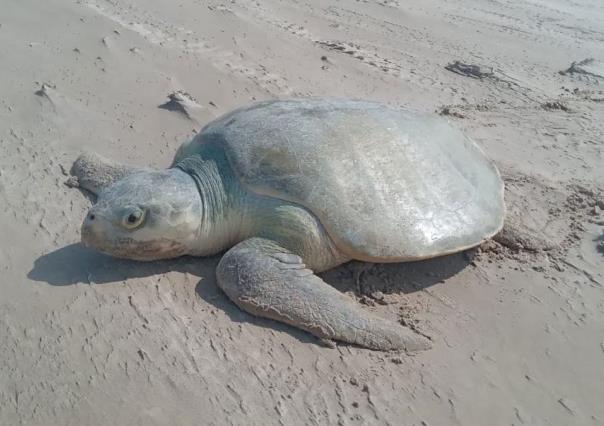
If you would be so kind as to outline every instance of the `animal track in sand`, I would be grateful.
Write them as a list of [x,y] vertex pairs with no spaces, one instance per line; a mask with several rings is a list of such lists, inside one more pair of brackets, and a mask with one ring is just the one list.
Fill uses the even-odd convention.
[[[281,95],[287,95],[295,92],[287,78],[268,70],[263,64],[254,61],[248,57],[207,41],[191,35],[192,31],[174,25],[170,25],[144,11],[121,7],[117,4],[105,3],[103,5],[86,3],[86,5],[97,13],[121,26],[137,33],[151,43],[183,52],[190,55],[198,55],[210,61],[213,66],[220,70],[248,79],[262,89],[270,93],[277,93]],[[144,15],[144,23],[139,19]]]
[[[603,210],[599,207],[604,205],[604,192],[596,188],[587,187],[577,183],[570,183],[556,187],[531,176],[515,173],[503,175],[507,186],[505,194],[507,211],[506,221],[503,230],[491,240],[484,243],[478,248],[476,261],[488,260],[488,262],[510,258],[522,263],[529,264],[541,271],[551,267],[560,270],[567,264],[566,257],[570,249],[577,246],[584,236],[587,223],[599,223]],[[591,276],[590,281],[597,282]],[[528,198],[526,194],[533,194]]]
[[318,40],[316,43],[324,47],[337,52],[348,55],[368,65],[376,68],[386,73],[392,74],[400,77],[402,68],[400,65],[386,58],[381,57],[377,54],[370,52],[351,42]]

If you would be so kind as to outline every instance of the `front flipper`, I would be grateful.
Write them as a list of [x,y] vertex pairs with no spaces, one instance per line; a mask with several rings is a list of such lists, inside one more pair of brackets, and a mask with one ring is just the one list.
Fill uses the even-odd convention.
[[218,284],[227,295],[232,300],[242,309],[252,314],[280,321],[305,330],[320,338],[337,340],[355,344],[377,350],[400,350],[413,351],[427,349],[432,345],[428,339],[398,324],[381,318],[361,308],[346,296],[336,290],[306,268],[301,258],[268,239],[253,238],[240,243],[227,252],[219,263],[217,270]]
[[79,156],[74,163],[70,171],[71,175],[77,178],[77,183],[71,182],[72,186],[77,186],[89,191],[95,195],[118,180],[126,176],[136,172],[150,170],[146,168],[138,167],[119,164],[106,159],[95,153],[87,153]]

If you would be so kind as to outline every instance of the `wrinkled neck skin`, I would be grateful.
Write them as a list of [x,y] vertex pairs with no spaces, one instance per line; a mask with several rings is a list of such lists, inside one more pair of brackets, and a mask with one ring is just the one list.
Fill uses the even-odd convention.
[[196,256],[211,256],[231,247],[242,239],[243,231],[244,212],[241,205],[243,195],[231,176],[226,175],[213,160],[205,161],[199,157],[193,156],[184,159],[174,165],[174,169],[180,169],[189,175],[195,183],[200,197],[200,225],[194,242],[190,243],[188,255]]

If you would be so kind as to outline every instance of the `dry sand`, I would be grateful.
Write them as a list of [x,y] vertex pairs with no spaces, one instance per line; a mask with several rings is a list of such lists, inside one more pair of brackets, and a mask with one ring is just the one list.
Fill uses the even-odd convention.
[[[604,84],[598,62],[560,74],[574,62],[589,58],[604,61],[604,4],[599,0],[411,0],[204,1],[192,0],[2,0],[0,14],[0,423],[37,425],[194,424],[604,425],[604,194]],[[110,259],[79,246],[79,225],[91,202],[81,193],[64,185],[71,162],[86,149],[139,165],[167,166],[178,145],[212,118],[255,99],[311,94],[362,97],[450,115],[496,162],[506,177],[512,225],[537,239],[502,238],[470,252],[413,264],[377,265],[364,272],[352,263],[325,274],[325,279],[380,314],[416,327],[434,339],[434,349],[412,356],[376,352],[344,345],[330,350],[302,331],[242,313],[215,287],[215,259],[190,258],[147,264]],[[162,105],[177,90],[189,92],[186,114]],[[446,65],[459,61],[479,68]],[[483,78],[463,75],[464,69]]]

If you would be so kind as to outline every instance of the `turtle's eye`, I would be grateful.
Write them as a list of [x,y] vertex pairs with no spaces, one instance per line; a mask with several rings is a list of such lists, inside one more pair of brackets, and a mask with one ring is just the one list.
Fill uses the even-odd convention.
[[144,220],[145,216],[145,212],[139,208],[135,208],[129,209],[126,213],[122,221],[124,227],[128,229],[133,229],[139,226]]

